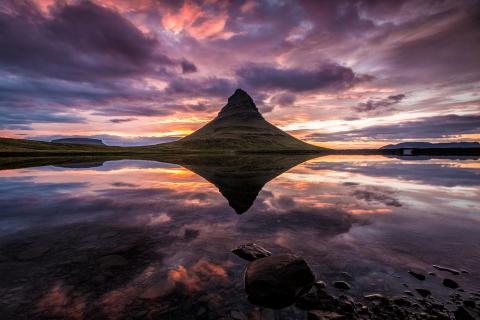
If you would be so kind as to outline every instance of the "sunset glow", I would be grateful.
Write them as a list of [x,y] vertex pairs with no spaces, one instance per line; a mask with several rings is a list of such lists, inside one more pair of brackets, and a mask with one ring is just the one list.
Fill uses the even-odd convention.
[[0,6],[0,136],[41,140],[75,136],[99,138],[109,145],[144,145],[173,141],[191,133],[212,119],[237,87],[245,89],[254,99],[259,109],[267,120],[293,135],[310,143],[331,148],[374,148],[405,141],[478,141],[480,136],[480,43],[479,6],[477,1],[401,1],[389,2],[349,1],[254,1],[186,0],[182,1],[124,0],[59,1],[53,0],[5,0]]

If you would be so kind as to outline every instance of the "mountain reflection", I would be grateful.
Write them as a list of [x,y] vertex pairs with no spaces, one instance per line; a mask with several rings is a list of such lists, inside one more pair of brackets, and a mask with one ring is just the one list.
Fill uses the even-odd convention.
[[[459,280],[465,290],[479,289],[480,276],[474,272],[480,263],[479,215],[480,165],[476,159],[400,159],[377,156],[326,156],[313,159],[309,156],[273,155],[258,156],[238,155],[229,157],[163,157],[125,160],[113,158],[59,159],[4,159],[0,176],[0,288],[2,319],[140,319],[231,318],[231,312],[240,311],[250,319],[295,319],[304,317],[295,307],[273,312],[250,305],[245,295],[243,283],[245,262],[229,252],[241,243],[255,242],[274,253],[295,253],[305,258],[319,279],[328,283],[342,279],[342,271],[352,275],[350,295],[362,297],[365,292],[379,292],[386,295],[403,294],[403,282],[413,288],[419,284],[407,272],[410,268],[428,271],[436,264],[473,271]],[[438,283],[434,290],[437,299],[447,298],[452,291]]]
[[[256,155],[214,156],[210,155],[204,156],[188,155],[181,157],[164,156],[160,157],[147,157],[142,159],[180,165],[203,178],[217,187],[220,193],[227,199],[229,204],[237,214],[241,214],[249,210],[263,187],[271,180],[299,164],[311,159],[318,157],[318,155],[287,155],[274,154],[270,155]],[[101,167],[107,160],[115,160],[115,158],[97,159],[83,159],[78,158],[65,158],[37,159],[22,159],[16,162],[0,163],[0,170],[3,169],[51,165],[56,167],[76,169]]]

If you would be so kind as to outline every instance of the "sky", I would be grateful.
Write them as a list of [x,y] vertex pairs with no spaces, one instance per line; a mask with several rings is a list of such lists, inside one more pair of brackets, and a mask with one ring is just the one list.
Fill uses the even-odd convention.
[[335,148],[370,148],[407,141],[480,141],[480,1],[405,0],[391,1],[371,0],[327,1],[237,0],[227,1],[205,0],[97,0],[93,1],[53,0],[1,0],[0,5],[0,136],[42,140],[73,136],[100,138],[109,145],[146,145],[176,140],[196,130],[213,118],[236,88],[242,88],[250,94],[266,119],[296,137],[317,145]]

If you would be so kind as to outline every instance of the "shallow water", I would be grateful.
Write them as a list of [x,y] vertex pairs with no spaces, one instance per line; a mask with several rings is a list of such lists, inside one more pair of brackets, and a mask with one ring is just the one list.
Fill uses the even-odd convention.
[[[375,292],[394,295],[420,287],[430,289],[439,301],[446,301],[453,290],[442,286],[442,279],[452,275],[433,269],[434,264],[469,271],[455,277],[465,296],[480,289],[480,162],[472,158],[453,158],[387,157],[373,156],[327,156],[310,159],[299,157],[265,157],[203,161],[175,161],[183,165],[148,160],[124,160],[61,164],[0,171],[0,304],[4,319],[61,318],[83,319],[100,318],[123,319],[127,318],[216,319],[238,310],[250,319],[305,319],[305,313],[293,307],[274,311],[250,304],[243,290],[243,273],[246,263],[229,251],[242,243],[256,242],[274,253],[292,252],[305,258],[319,279],[329,283],[336,280],[347,280],[352,286],[349,294],[358,297]],[[420,282],[409,275],[408,270],[437,273]],[[328,286],[333,294],[341,293]]]

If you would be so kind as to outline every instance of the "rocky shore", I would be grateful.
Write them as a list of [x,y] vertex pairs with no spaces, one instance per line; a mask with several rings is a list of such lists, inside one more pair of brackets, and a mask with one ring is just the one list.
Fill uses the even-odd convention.
[[[306,261],[302,258],[291,254],[272,255],[269,251],[256,244],[245,244],[231,251],[236,255],[250,261],[246,266],[245,277],[245,289],[250,301],[259,306],[271,308],[284,308],[291,305],[306,312],[308,320],[387,319],[472,320],[480,318],[480,291],[472,292],[465,292],[453,277],[462,274],[469,274],[464,270],[460,271],[447,267],[432,265],[435,269],[450,274],[452,278],[443,278],[442,282],[444,286],[451,289],[450,301],[442,304],[429,289],[423,288],[420,284],[427,279],[426,275],[418,271],[405,271],[419,281],[419,286],[412,290],[404,283],[406,289],[402,294],[390,297],[377,293],[368,294],[360,298],[355,298],[347,294],[352,285],[347,281],[341,280],[335,281],[330,285],[316,278]],[[344,293],[337,296],[329,293],[331,287]],[[344,272],[345,279],[351,277],[348,273]],[[435,272],[430,272],[429,276],[436,276]]]

